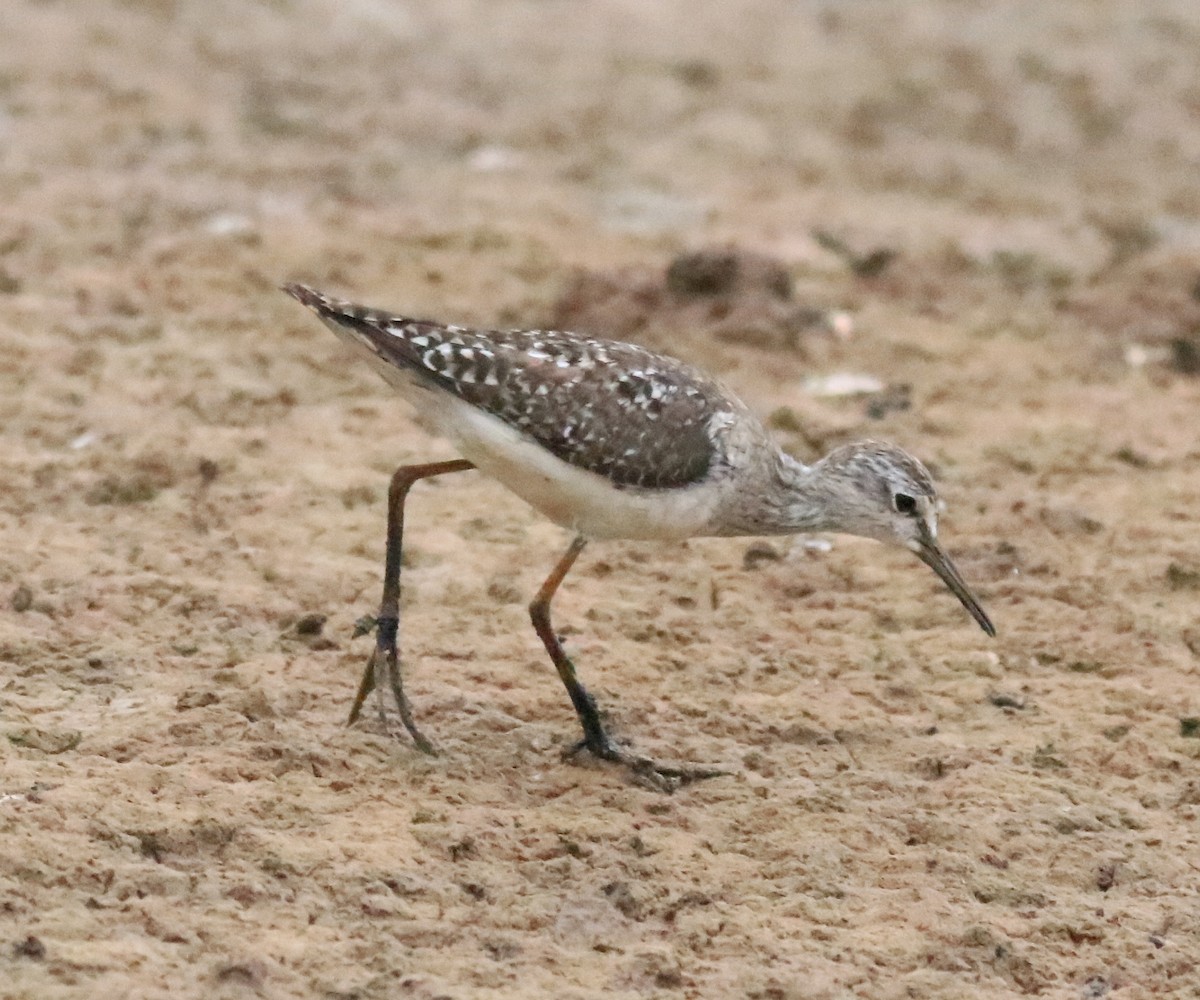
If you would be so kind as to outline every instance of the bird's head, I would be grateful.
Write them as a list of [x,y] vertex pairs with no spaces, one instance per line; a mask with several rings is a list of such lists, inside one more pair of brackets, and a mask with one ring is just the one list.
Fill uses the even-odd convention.
[[938,515],[941,506],[930,474],[921,462],[898,447],[880,442],[864,441],[837,448],[813,467],[813,472],[821,479],[831,509],[835,511],[829,520],[832,530],[870,538],[909,549],[938,575],[988,635],[995,636],[995,629],[979,602],[937,541]]

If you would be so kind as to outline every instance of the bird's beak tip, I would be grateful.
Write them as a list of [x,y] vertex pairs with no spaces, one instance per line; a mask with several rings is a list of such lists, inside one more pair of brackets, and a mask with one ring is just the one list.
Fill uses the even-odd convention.
[[974,594],[965,582],[950,559],[932,539],[927,539],[917,552],[918,557],[928,565],[942,580],[960,601],[984,632],[993,639],[996,635],[996,630],[991,620]]

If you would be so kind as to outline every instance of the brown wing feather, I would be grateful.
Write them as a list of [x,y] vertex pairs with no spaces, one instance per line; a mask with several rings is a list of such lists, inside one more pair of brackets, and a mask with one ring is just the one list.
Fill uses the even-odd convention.
[[304,286],[289,286],[284,289],[327,321],[354,331],[379,358],[420,377],[513,426],[571,465],[605,476],[618,486],[657,489],[682,487],[703,480],[717,458],[711,433],[712,419],[739,405],[712,379],[683,362],[629,344],[556,331],[498,331],[476,330],[410,319],[332,299]]

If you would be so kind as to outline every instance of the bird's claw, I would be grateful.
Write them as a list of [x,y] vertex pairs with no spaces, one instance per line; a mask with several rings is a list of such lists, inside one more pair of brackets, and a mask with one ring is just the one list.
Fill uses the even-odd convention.
[[585,751],[600,760],[618,764],[626,769],[632,782],[643,787],[669,795],[680,787],[710,778],[726,776],[729,772],[722,769],[685,765],[665,765],[629,750],[604,734],[600,739],[582,739],[565,751],[563,759],[573,759]]

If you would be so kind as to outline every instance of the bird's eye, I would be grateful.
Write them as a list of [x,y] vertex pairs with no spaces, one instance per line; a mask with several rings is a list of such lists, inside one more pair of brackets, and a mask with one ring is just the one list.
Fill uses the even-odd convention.
[[916,513],[917,505],[914,497],[903,493],[896,493],[893,498],[894,506],[897,512],[906,515],[912,515]]

